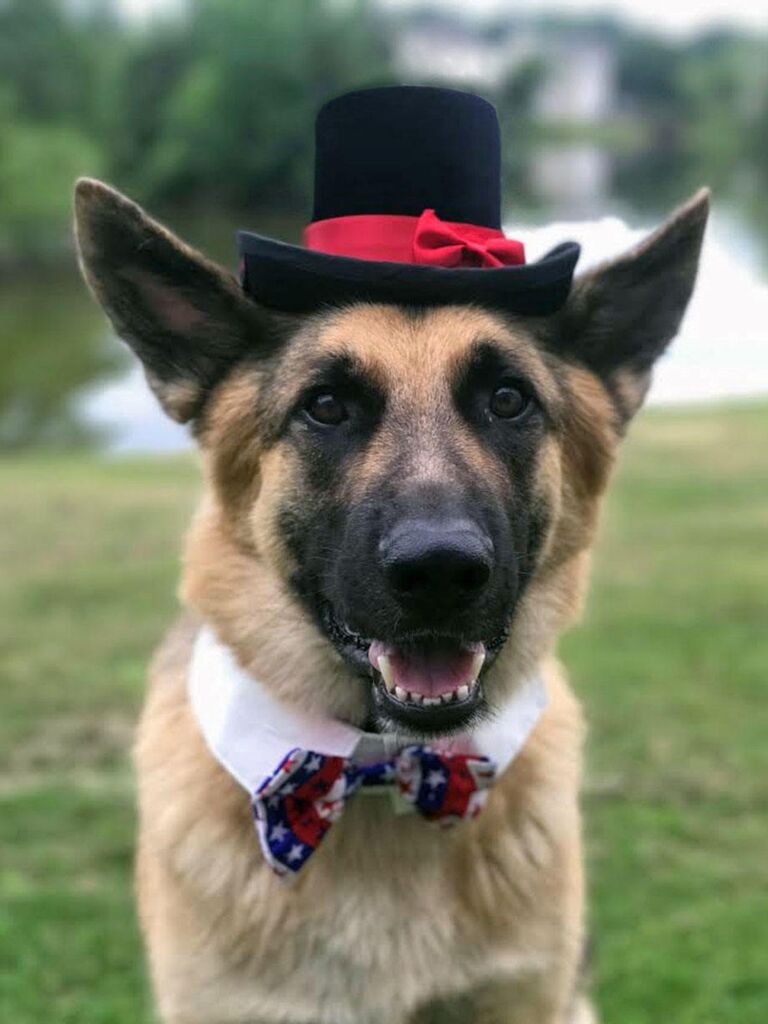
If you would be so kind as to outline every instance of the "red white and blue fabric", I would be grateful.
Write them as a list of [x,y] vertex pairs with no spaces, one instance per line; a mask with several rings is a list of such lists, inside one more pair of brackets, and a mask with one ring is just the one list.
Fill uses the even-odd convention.
[[397,787],[400,793],[426,820],[448,827],[479,814],[497,770],[491,758],[466,754],[443,754],[422,745],[405,747],[393,760],[369,764],[354,764],[351,759],[298,749],[291,751],[253,796],[252,808],[264,855],[277,874],[283,876],[297,873],[308,861],[332,825],[341,816],[346,801],[362,787]]
[[486,797],[488,786],[505,771],[524,746],[547,706],[547,692],[540,675],[521,680],[513,693],[488,718],[466,733],[436,738],[427,746],[406,746],[398,734],[369,733],[335,718],[320,716],[278,700],[267,686],[240,666],[232,650],[218,638],[211,626],[203,625],[196,638],[187,681],[191,711],[211,755],[242,788],[244,799],[253,807],[262,847],[269,863],[286,880],[294,878],[343,809],[345,801],[363,787],[388,786],[394,801],[380,800],[383,817],[408,811],[445,826],[477,814]]

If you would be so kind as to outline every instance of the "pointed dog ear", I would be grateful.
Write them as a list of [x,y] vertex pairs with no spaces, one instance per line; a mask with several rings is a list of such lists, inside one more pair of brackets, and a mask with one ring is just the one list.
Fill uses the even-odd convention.
[[556,347],[561,354],[574,357],[584,363],[603,380],[612,392],[624,418],[629,418],[640,406],[650,383],[652,366],[678,331],[695,283],[702,241],[709,210],[709,190],[702,189],[680,208],[655,232],[627,253],[588,272],[576,280],[572,293],[556,324]]
[[187,422],[199,413],[209,392],[230,366],[250,349],[258,351],[270,326],[270,317],[243,294],[235,278],[201,256],[144,213],[141,208],[102,182],[81,178],[75,188],[75,223],[80,265],[88,285],[108,315],[116,332],[141,358],[149,384],[167,413],[178,422]]

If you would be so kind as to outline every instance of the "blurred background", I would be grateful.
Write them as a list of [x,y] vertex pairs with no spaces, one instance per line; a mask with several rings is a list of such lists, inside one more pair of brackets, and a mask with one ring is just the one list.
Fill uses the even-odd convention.
[[224,0],[1,0],[0,16],[0,448],[98,443],[126,449],[161,449],[185,444],[185,435],[166,424],[82,288],[74,270],[70,232],[71,184],[77,173],[101,176],[168,221],[178,232],[232,265],[234,229],[242,226],[296,240],[311,208],[313,117],[323,100],[350,87],[386,82],[448,83],[479,92],[496,102],[504,126],[507,226],[525,239],[532,254],[568,236],[585,246],[583,265],[621,249],[703,183],[715,188],[715,214],[700,289],[684,335],[659,375],[653,399],[673,402],[768,391],[768,289],[768,7],[752,0],[690,5],[614,0],[601,15],[582,12],[588,1],[568,0],[542,10],[538,4],[377,2]]
[[140,375],[78,280],[70,232],[72,183],[79,173],[103,178],[130,195],[185,238],[232,267],[238,226],[297,241],[311,206],[313,118],[323,100],[352,87],[400,82],[453,85],[481,93],[497,104],[504,132],[506,226],[534,258],[567,237],[583,243],[582,267],[625,249],[703,183],[714,189],[714,210],[697,289],[681,335],[658,370],[648,411],[634,429],[605,521],[586,623],[563,646],[593,725],[585,803],[597,946],[595,978],[606,1021],[764,1024],[768,1017],[768,893],[765,669],[768,665],[768,6],[765,0],[603,0],[422,2],[390,0],[0,0],[0,692],[0,1018],[20,1024],[42,1020],[125,1024],[151,1020],[129,890],[133,819],[128,750],[148,653],[172,614],[179,539],[198,488],[187,435],[161,416]]

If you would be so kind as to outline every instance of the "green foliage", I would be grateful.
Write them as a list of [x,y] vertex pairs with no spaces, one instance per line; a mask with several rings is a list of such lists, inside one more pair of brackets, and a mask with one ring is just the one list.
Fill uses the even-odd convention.
[[140,194],[161,200],[211,199],[220,205],[296,207],[309,199],[312,156],[312,128],[317,107],[327,98],[346,89],[385,80],[388,73],[386,54],[367,4],[360,2],[341,4],[303,0],[277,4],[270,0],[191,0],[187,18],[144,37],[125,60],[119,72],[117,91],[122,140],[115,173]]
[[111,35],[107,2],[84,4],[76,10],[62,0],[5,0],[0,7],[0,263],[18,255],[39,254],[66,234],[69,224],[72,180],[80,173],[100,173],[106,162],[97,135],[97,115],[102,63],[109,52]]
[[[681,87],[693,114],[688,125],[687,141],[690,149],[700,154],[719,181],[727,176],[734,162],[754,152],[754,138],[761,134],[761,118],[768,107],[768,43],[759,39],[755,40],[722,33],[704,37],[691,51],[680,72]],[[762,171],[768,177],[768,162],[762,162]]]
[[697,164],[699,180],[705,179],[713,186],[724,188],[746,166],[752,165],[763,176],[768,176],[768,159],[755,143],[756,139],[766,139],[761,120],[768,116],[768,39],[712,30],[684,45],[652,36],[624,35],[618,49],[618,86],[623,103],[644,121],[648,135],[647,144],[661,155]]
[[[566,638],[562,652],[591,721],[585,805],[597,996],[604,1020],[629,1024],[764,1024],[768,1017],[764,956],[768,903],[768,862],[764,854],[768,806],[768,704],[765,699],[768,496],[767,405],[644,414],[632,430],[603,524],[586,621]],[[149,652],[173,614],[178,544],[199,487],[192,459],[35,458],[0,460],[0,607],[3,684],[0,694],[0,1003],[2,1019],[18,1024],[147,1024],[151,1021],[129,882],[135,821],[128,753]]]
[[620,42],[617,53],[618,63],[618,91],[634,106],[645,113],[655,116],[680,110],[681,90],[679,80],[679,66],[683,56],[680,48],[670,41],[651,35],[628,34]]
[[80,119],[89,105],[88,95],[91,84],[91,48],[86,44],[80,19],[72,16],[68,7],[59,0],[6,0],[0,7],[0,66],[3,82],[12,86],[20,117],[45,122]]
[[0,137],[0,256],[33,250],[67,232],[72,180],[80,173],[104,173],[148,203],[194,204],[204,200],[220,207],[254,205],[295,210],[310,197],[312,128],[317,107],[328,97],[351,87],[387,81],[389,64],[383,34],[366,0],[335,3],[330,0],[189,0],[185,16],[152,23],[143,30],[130,29],[114,17],[106,0],[72,6],[64,0],[8,0],[0,6]]
[[68,225],[71,214],[71,189],[73,180],[82,173],[98,173],[103,161],[96,145],[78,129],[63,122],[44,122],[26,119],[16,115],[7,93],[0,93],[0,136],[4,140],[0,152],[0,260],[22,250],[27,254],[46,249],[50,244],[51,238],[61,234]]
[[585,627],[568,636],[562,652],[591,713],[586,802],[597,955],[596,970],[604,1020],[633,1024],[758,1024],[768,1018],[768,995],[763,962],[768,916],[768,864],[764,852],[768,788],[767,711],[765,682],[768,551],[763,541],[768,527],[768,450],[761,439],[768,427],[768,407],[758,404],[687,411],[647,412],[630,437],[603,526]]

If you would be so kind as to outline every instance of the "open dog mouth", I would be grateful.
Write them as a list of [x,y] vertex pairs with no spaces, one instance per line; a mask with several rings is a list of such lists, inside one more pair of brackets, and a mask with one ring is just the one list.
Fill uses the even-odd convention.
[[339,652],[371,681],[373,702],[377,718],[391,721],[421,733],[449,732],[465,725],[484,706],[483,675],[508,637],[506,631],[485,642],[429,633],[407,636],[392,642],[366,638],[339,622],[329,607],[324,616],[326,631]]
[[429,637],[396,644],[373,641],[368,649],[368,658],[375,672],[374,683],[378,708],[390,717],[425,731],[446,730],[463,724],[478,707],[483,697],[480,678],[486,659],[486,648],[482,642],[467,643],[448,637]]
[[377,640],[370,645],[368,656],[372,667],[378,671],[389,695],[402,703],[415,706],[434,707],[468,700],[478,684],[478,680],[486,655],[483,643],[462,644],[448,639],[429,639],[404,645],[386,644]]

